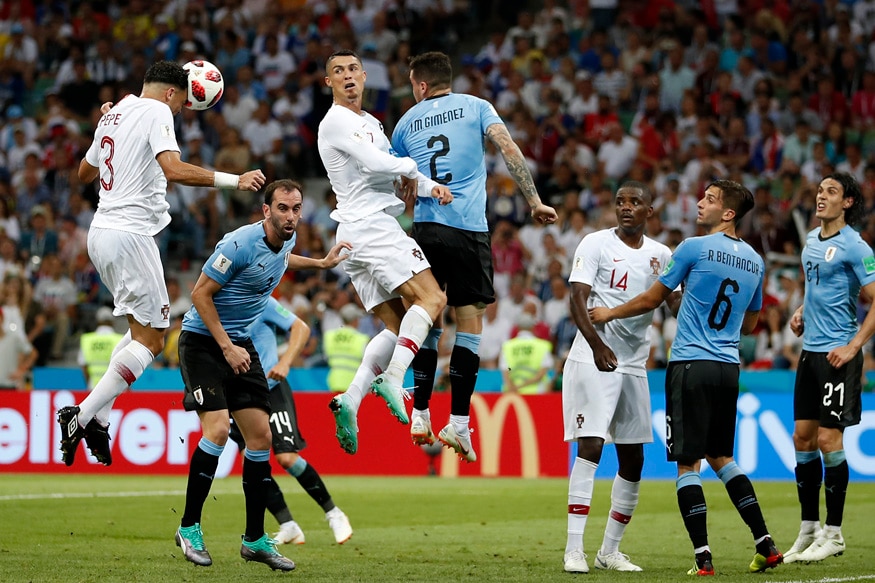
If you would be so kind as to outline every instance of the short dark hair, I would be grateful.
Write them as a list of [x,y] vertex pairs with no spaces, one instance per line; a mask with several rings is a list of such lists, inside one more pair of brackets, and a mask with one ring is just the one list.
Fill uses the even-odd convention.
[[303,196],[303,186],[298,182],[291,179],[280,179],[271,183],[266,187],[264,197],[264,204],[271,206],[273,199],[274,191],[281,190],[290,192],[296,190],[300,191]]
[[354,57],[361,65],[361,59],[358,54],[353,51],[349,49],[341,49],[334,52],[327,58],[325,66],[326,74],[329,70],[331,61],[337,57],[348,56]]
[[709,185],[720,189],[724,208],[728,208],[735,211],[734,223],[737,225],[740,220],[754,207],[754,198],[751,192],[740,183],[730,180],[721,179],[715,181]]
[[651,206],[653,202],[653,195],[651,190],[648,185],[642,182],[630,180],[622,183],[620,187],[616,190],[618,194],[620,190],[627,189],[632,189],[639,190],[643,198],[645,198]]
[[862,193],[859,183],[852,174],[839,172],[835,172],[824,176],[822,180],[833,179],[841,185],[843,190],[843,198],[852,198],[853,202],[851,206],[844,210],[844,215],[845,223],[852,226],[859,224],[862,220],[865,213],[864,204]]
[[147,70],[144,77],[144,84],[156,83],[165,84],[187,91],[188,87],[188,73],[178,62],[164,60],[152,64]]
[[446,54],[436,51],[433,51],[424,53],[413,58],[410,62],[409,67],[415,80],[419,81],[423,81],[436,88],[450,88],[452,81],[452,67],[450,59]]

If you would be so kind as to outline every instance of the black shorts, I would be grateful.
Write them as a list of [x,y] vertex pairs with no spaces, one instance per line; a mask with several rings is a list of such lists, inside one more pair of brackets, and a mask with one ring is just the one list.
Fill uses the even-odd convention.
[[863,355],[861,351],[852,360],[837,370],[826,359],[828,353],[803,351],[801,353],[797,369],[794,392],[794,420],[818,420],[822,427],[841,429],[859,424],[861,420],[862,406],[861,398],[862,386],[861,379],[862,373]]
[[666,436],[668,460],[689,463],[708,457],[732,456],[734,451],[737,404],[739,389],[739,364],[703,360],[670,362],[666,374]]
[[466,306],[480,303],[489,304],[495,302],[495,294],[493,286],[493,269],[490,236],[488,232],[474,232],[462,230],[436,223],[414,223],[412,235],[425,254],[437,283],[446,290],[448,306]]
[[[296,411],[291,389],[288,382],[284,379],[270,391],[270,402],[271,406],[270,423],[272,435],[272,448],[275,454],[288,453],[296,453],[305,448],[306,443],[300,432],[298,427]],[[236,423],[231,423],[230,437],[242,451],[245,445],[242,435]]]
[[180,334],[178,344],[180,370],[185,387],[184,408],[189,411],[216,411],[226,409],[231,412],[249,408],[258,408],[270,412],[269,392],[267,382],[257,352],[249,339],[234,344],[247,350],[251,360],[249,369],[246,373],[236,374],[224,358],[222,351],[213,337],[183,330]]

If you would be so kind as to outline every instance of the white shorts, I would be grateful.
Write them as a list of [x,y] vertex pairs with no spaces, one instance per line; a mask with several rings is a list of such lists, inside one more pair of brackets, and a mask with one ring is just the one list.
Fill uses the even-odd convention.
[[169,327],[169,298],[165,283],[163,267],[157,245],[153,237],[112,229],[90,227],[87,240],[89,256],[104,284],[113,295],[115,308],[113,313],[117,316],[130,315],[140,324],[158,329]]
[[374,307],[391,299],[401,297],[393,291],[417,274],[431,267],[417,242],[405,233],[395,217],[385,213],[378,213],[361,220],[350,223],[339,223],[336,232],[336,241],[348,241],[352,246],[350,256],[341,264],[348,275],[366,310],[371,311]]
[[623,373],[599,371],[594,364],[567,360],[564,366],[562,389],[564,432],[564,441],[572,441],[584,437],[600,437],[609,443],[628,444],[649,443],[653,440],[649,386],[646,378]]

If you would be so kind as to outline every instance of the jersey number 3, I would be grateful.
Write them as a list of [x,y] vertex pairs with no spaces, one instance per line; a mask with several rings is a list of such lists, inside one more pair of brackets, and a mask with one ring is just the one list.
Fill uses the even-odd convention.
[[109,172],[109,178],[107,182],[102,178],[100,179],[100,183],[103,188],[108,191],[111,190],[114,182],[114,169],[112,165],[112,159],[114,155],[114,141],[109,136],[104,136],[101,140],[101,148],[108,148],[108,154],[104,162]]

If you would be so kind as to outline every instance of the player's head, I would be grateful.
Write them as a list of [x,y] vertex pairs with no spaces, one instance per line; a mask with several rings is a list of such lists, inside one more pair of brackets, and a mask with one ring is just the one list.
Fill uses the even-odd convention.
[[[816,203],[816,217],[820,219],[828,219],[838,215],[840,209],[843,213],[845,223],[852,226],[859,224],[863,218],[864,212],[864,203],[861,189],[858,182],[854,176],[848,173],[841,173],[837,172],[828,175],[823,178],[818,188]],[[832,202],[828,195],[832,192],[841,195],[841,200],[836,196]]]
[[154,63],[147,70],[144,77],[143,96],[159,100],[167,104],[171,109],[174,115],[180,111],[188,97],[188,73],[178,62],[165,60]]
[[416,101],[420,102],[425,98],[433,95],[435,91],[443,91],[451,89],[452,77],[452,65],[449,57],[441,52],[433,51],[424,53],[413,58],[409,63],[411,84]]
[[293,236],[302,213],[302,187],[300,183],[290,179],[282,179],[273,182],[266,187],[265,192],[263,208],[265,223],[265,230],[269,240],[275,243],[277,239],[281,241],[288,241]]
[[615,202],[615,210],[619,228],[625,231],[642,231],[647,219],[652,213],[652,207],[653,199],[651,190],[646,184],[636,181],[626,181],[618,189],[614,198]]
[[[705,196],[699,203],[699,218],[698,223],[704,226],[713,228],[724,222],[731,222],[733,227],[754,207],[754,198],[751,192],[745,187],[737,182],[730,180],[716,180],[705,189]],[[712,208],[711,204],[718,205]]]
[[361,97],[366,77],[360,58],[353,50],[341,49],[331,54],[326,61],[326,73],[325,82],[327,86],[331,87],[335,101],[341,100],[356,101]]

